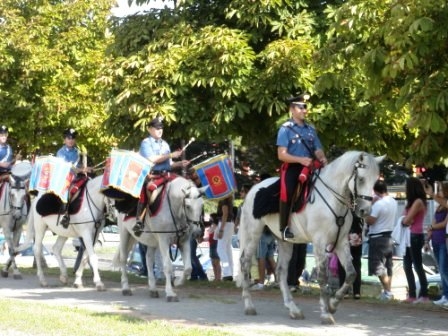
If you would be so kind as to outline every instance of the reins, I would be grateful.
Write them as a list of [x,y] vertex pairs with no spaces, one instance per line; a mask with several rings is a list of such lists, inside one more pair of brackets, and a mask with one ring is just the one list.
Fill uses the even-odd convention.
[[[336,236],[335,242],[332,246],[331,250],[326,250],[326,252],[331,253],[335,248],[339,239],[341,230],[345,222],[346,217],[350,209],[353,213],[357,205],[356,201],[358,198],[364,200],[371,201],[374,199],[370,196],[364,195],[358,195],[357,188],[357,184],[358,168],[366,168],[367,166],[361,162],[357,161],[354,166],[353,170],[346,184],[347,189],[350,191],[350,202],[348,203],[346,202],[346,198],[342,195],[329,186],[325,181],[323,181],[319,174],[320,169],[318,173],[314,173],[312,182],[313,188],[319,195],[332,213],[335,218],[335,222],[338,228]],[[315,187],[315,182],[318,178],[324,186],[335,196],[336,200],[346,207],[346,213],[342,216],[338,215],[323,196],[319,189]],[[348,187],[349,182],[353,179],[354,183],[354,191],[352,192]]]
[[170,198],[171,182],[167,183],[166,197],[171,218],[174,226],[174,230],[143,230],[143,232],[148,233],[176,233],[176,251],[174,257],[172,254],[171,247],[169,250],[170,259],[173,261],[177,258],[180,240],[187,230],[190,225],[199,225],[202,223],[199,221],[195,221],[188,218],[188,214],[186,210],[186,201],[187,197],[184,197],[182,204],[182,210],[181,217],[185,217],[185,221],[186,225],[179,224],[183,218],[176,218],[176,217],[173,211],[172,202]]

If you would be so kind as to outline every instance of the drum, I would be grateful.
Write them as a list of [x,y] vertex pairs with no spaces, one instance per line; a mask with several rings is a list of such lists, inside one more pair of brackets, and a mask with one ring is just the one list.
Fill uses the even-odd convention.
[[22,161],[17,161],[13,166],[11,169],[11,173],[13,177],[19,179],[24,180],[30,177],[32,168],[32,166],[30,162],[26,160]]
[[75,176],[71,163],[65,161],[64,159],[52,156],[44,156],[36,159],[36,160],[32,168],[29,189],[31,191],[39,191],[45,193],[51,193],[57,196],[62,202],[66,203],[68,199],[68,189]]
[[205,193],[206,197],[219,200],[225,198],[237,190],[237,188],[230,158],[226,155],[222,154],[209,159],[193,167],[195,170],[203,186],[209,185]]
[[151,162],[143,157],[139,154],[132,151],[114,149],[106,160],[106,164],[101,187],[101,190],[105,196],[117,199],[123,199],[131,196],[135,198],[139,198],[145,179],[152,167]]

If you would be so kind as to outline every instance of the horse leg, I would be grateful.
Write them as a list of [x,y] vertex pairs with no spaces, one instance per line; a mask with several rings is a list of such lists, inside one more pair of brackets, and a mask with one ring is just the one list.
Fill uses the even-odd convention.
[[82,288],[84,287],[82,279],[83,273],[84,275],[84,270],[89,263],[89,256],[85,252],[84,248],[80,248],[82,249],[79,249],[78,254],[81,253],[83,254],[80,256],[79,255],[76,257],[81,259],[79,262],[78,267],[75,272],[75,280],[73,283],[73,287],[78,288]]
[[[88,231],[86,235],[85,233],[82,238],[83,238],[85,245],[86,250],[90,264],[93,274],[93,281],[98,292],[99,291],[105,291],[105,286],[101,279],[99,272],[98,265],[98,257],[94,250],[92,237]],[[79,280],[82,284],[82,278],[83,266],[80,266],[76,273],[76,277],[75,284]]]
[[190,241],[191,237],[187,239],[182,243],[181,248],[181,253],[183,261],[184,269],[181,276],[180,277],[176,277],[174,281],[174,286],[177,287],[183,285],[187,279],[191,277],[192,270],[191,257],[191,253],[196,253],[196,251],[191,251],[191,245]]
[[178,302],[179,300],[176,294],[173,290],[171,281],[172,277],[172,263],[169,256],[169,251],[170,247],[167,239],[163,239],[165,236],[159,236],[158,239],[159,243],[159,247],[163,262],[163,267],[166,281],[165,282],[165,286],[166,298],[167,302]]
[[352,261],[352,257],[351,257],[349,244],[347,243],[337,249],[336,253],[342,266],[343,266],[346,273],[344,284],[336,291],[335,296],[330,298],[329,305],[329,311],[334,314],[335,313],[340,302],[343,299],[344,295],[352,285],[355,279],[356,273]]
[[[43,239],[46,229],[42,222],[40,229],[41,230],[36,230],[35,235],[35,241],[33,249],[34,253],[37,270],[37,274],[41,287],[48,287],[48,284],[45,278],[45,276],[42,263],[43,255],[42,251]],[[59,265],[61,267],[60,262]]]
[[278,240],[278,249],[279,247],[277,266],[276,273],[277,271],[277,277],[280,287],[282,294],[285,307],[289,310],[289,315],[291,319],[295,319],[300,320],[305,318],[303,313],[300,308],[298,308],[293,299],[293,297],[288,287],[287,281],[288,271],[289,262],[291,258],[293,250],[293,244],[280,240]]
[[[123,224],[119,219],[118,224],[120,232],[119,255],[119,262],[121,269],[121,281],[122,295],[127,296],[132,296],[132,290],[130,289],[128,276],[127,273],[127,267],[126,262],[127,264],[128,247],[130,243],[130,237],[129,233],[126,228],[124,222]],[[119,216],[124,216],[120,214]]]
[[58,262],[60,271],[59,279],[62,285],[67,286],[68,282],[67,268],[64,261],[62,257],[62,249],[67,239],[67,237],[58,236],[56,241],[52,248],[52,251],[54,255]]
[[[240,253],[240,273],[237,281],[237,285],[242,287],[242,297],[244,305],[244,311],[245,315],[257,315],[256,309],[253,303],[251,294],[249,289],[250,287],[250,271],[252,264],[252,259],[256,249],[256,239],[253,239],[251,235],[246,235],[248,240],[244,242],[244,246],[241,246]],[[240,231],[242,228],[240,225]],[[246,229],[246,227],[243,228]]]
[[151,298],[159,298],[159,294],[156,287],[156,280],[154,275],[155,255],[157,247],[151,246],[147,246],[146,255],[146,264],[148,272],[148,278],[149,294]]
[[325,251],[326,246],[319,246],[313,241],[314,248],[313,246],[316,262],[316,266],[318,270],[318,281],[320,289],[320,295],[321,323],[325,325],[334,324],[335,322],[334,318],[329,308],[330,289],[328,285],[328,279],[329,279],[327,271],[328,271],[328,257]]
[[13,271],[13,278],[17,280],[21,280],[22,276],[16,263],[15,258],[16,252],[16,248],[19,244],[21,235],[23,230],[22,225],[22,223],[19,223],[17,218],[13,226],[15,229],[12,234],[12,239],[13,245],[9,248],[10,258],[9,267],[12,267]]

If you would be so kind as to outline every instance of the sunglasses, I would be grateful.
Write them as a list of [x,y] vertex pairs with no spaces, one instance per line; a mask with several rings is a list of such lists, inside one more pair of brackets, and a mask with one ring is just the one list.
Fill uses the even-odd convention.
[[307,104],[305,103],[294,103],[294,105],[300,109],[307,109]]

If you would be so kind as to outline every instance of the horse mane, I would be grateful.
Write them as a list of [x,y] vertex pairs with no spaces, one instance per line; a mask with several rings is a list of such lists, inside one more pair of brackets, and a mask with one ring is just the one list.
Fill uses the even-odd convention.
[[340,175],[346,175],[348,171],[352,171],[355,164],[359,159],[362,154],[365,157],[363,158],[368,160],[367,165],[371,166],[376,165],[374,157],[365,152],[357,151],[348,151],[343,154],[330,163],[328,165],[322,172],[323,176],[332,174],[332,179],[336,181],[339,174]]

